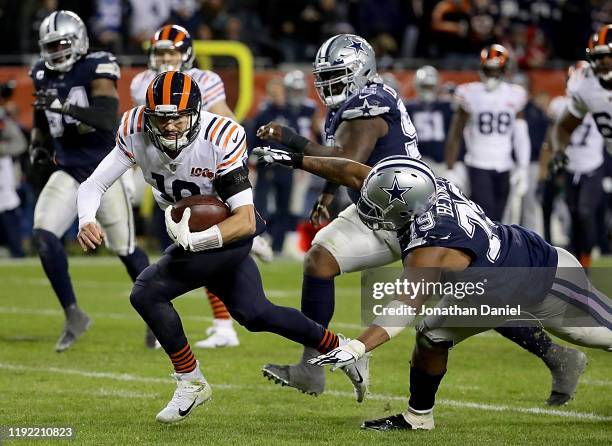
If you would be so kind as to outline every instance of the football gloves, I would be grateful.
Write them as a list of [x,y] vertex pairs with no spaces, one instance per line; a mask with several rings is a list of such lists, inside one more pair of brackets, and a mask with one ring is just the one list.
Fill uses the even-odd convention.
[[360,340],[352,340],[347,343],[336,348],[325,354],[319,355],[318,357],[308,360],[308,363],[319,366],[331,366],[331,372],[339,368],[355,363],[365,355],[365,346]]
[[52,112],[63,114],[68,112],[70,105],[68,102],[58,97],[57,94],[44,90],[38,90],[34,95],[36,98],[33,104],[34,110],[46,110]]
[[45,167],[53,165],[53,156],[47,148],[38,146],[30,146],[29,151],[29,158],[31,166],[35,168]]
[[557,175],[561,171],[565,169],[568,163],[568,159],[567,154],[563,151],[558,151],[554,153],[552,158],[548,164],[549,173],[551,177]]
[[188,225],[191,212],[191,208],[185,208],[181,219],[177,224],[173,219],[171,213],[173,208],[172,206],[168,206],[165,211],[165,220],[167,232],[171,239],[185,250],[190,250],[190,245],[191,245],[189,225]]
[[269,147],[257,147],[253,149],[252,153],[258,156],[259,160],[264,162],[269,165],[273,164],[277,164],[292,168],[299,168],[302,166],[303,158],[303,154],[293,153],[279,149],[273,149]]

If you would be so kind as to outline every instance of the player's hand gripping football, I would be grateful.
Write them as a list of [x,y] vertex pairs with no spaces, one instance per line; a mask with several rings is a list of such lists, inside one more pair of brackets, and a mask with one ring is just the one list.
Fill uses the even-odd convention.
[[104,239],[104,234],[102,230],[99,225],[95,222],[90,222],[83,225],[79,230],[77,237],[77,239],[80,245],[85,252],[89,250],[95,250],[99,246],[100,246]]
[[168,206],[165,211],[165,220],[167,232],[170,238],[185,250],[190,250],[191,243],[190,236],[191,236],[189,228],[189,220],[191,213],[191,209],[187,207],[184,211],[180,221],[178,223],[174,221],[171,214],[172,210],[172,206]]
[[263,140],[265,140],[281,142],[283,134],[282,135],[283,130],[281,125],[275,122],[271,122],[260,127],[257,131],[257,137]]
[[303,155],[294,153],[279,149],[273,149],[269,147],[257,147],[253,149],[252,153],[258,157],[260,161],[264,161],[267,165],[273,164],[277,164],[293,168],[298,168],[302,165]]
[[355,363],[365,355],[365,345],[360,341],[355,339],[325,354],[319,355],[318,357],[308,360],[308,363],[319,366],[331,366],[331,372],[339,368]]

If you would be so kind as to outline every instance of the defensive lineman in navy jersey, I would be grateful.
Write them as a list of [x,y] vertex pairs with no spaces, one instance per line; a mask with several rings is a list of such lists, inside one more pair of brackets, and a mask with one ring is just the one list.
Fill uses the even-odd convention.
[[[68,270],[67,257],[60,240],[77,216],[76,196],[79,184],[86,179],[113,147],[118,105],[116,83],[121,73],[113,55],[108,53],[88,53],[87,31],[81,19],[71,11],[56,11],[42,21],[40,28],[40,45],[42,59],[33,66],[31,74],[36,93],[30,154],[33,165],[54,161],[58,168],[48,180],[37,201],[34,218],[33,243],[39,254],[45,272],[65,312],[66,318],[64,329],[55,347],[58,352],[68,349],[90,325],[92,321],[77,305]],[[132,211],[125,184],[117,183],[105,199],[96,217],[104,228],[108,247],[119,256],[133,281],[148,265],[148,259],[145,253],[135,245]]]
[[[443,178],[437,178],[425,163],[403,156],[384,159],[372,168],[346,159],[311,157],[264,148],[254,151],[268,162],[277,162],[293,167],[297,167],[361,191],[358,206],[360,220],[373,230],[394,230],[401,239],[405,279],[416,282],[421,279],[439,283],[443,272],[469,271],[473,267],[521,267],[525,270],[551,271],[549,282],[536,284],[524,279],[522,284],[528,287],[528,299],[523,295],[510,296],[511,300],[525,302],[524,313],[546,325],[547,329],[568,342],[612,352],[612,301],[592,286],[577,260],[565,250],[550,246],[538,235],[519,226],[509,226],[491,221],[479,206],[467,199],[457,187]],[[444,323],[447,317],[425,316],[417,328],[417,336],[410,369],[410,396],[408,408],[404,413],[363,423],[362,428],[379,430],[414,429],[430,430],[434,428],[433,408],[438,387],[445,373],[449,349],[466,338],[509,321],[512,317],[501,317],[495,320],[496,324],[479,327],[450,327]],[[352,363],[398,334],[413,321],[429,295],[420,290],[406,297],[398,292],[395,299],[385,306],[386,313],[397,316],[379,316],[360,337],[326,354],[310,360],[311,364],[337,367]],[[454,295],[446,295],[437,306],[440,312],[460,302]],[[582,326],[570,326],[578,319],[584,322]],[[396,311],[410,306],[413,311]],[[538,284],[537,292],[530,292]]]
[[[328,108],[325,128],[328,147],[323,147],[296,134],[286,127],[271,123],[257,130],[259,138],[282,142],[285,146],[311,156],[336,156],[355,160],[370,166],[387,157],[397,155],[420,158],[417,142],[417,133],[403,103],[394,89],[382,83],[377,73],[374,53],[368,42],[358,36],[342,34],[331,38],[322,45],[317,54],[314,66],[315,82],[319,95]],[[305,258],[302,291],[302,312],[327,327],[334,311],[334,277],[340,274],[386,265],[400,259],[401,251],[395,232],[382,230],[374,232],[359,220],[356,204],[359,194],[353,190],[348,192],[354,203],[339,214],[338,218],[318,232]],[[553,391],[564,395],[567,401],[574,392],[578,376],[584,367],[584,355],[580,356],[574,373],[567,374],[566,352],[556,345],[541,331],[542,341],[521,329],[508,328],[499,333],[541,357],[548,353],[550,357],[547,364],[553,373]],[[306,347],[299,365],[264,365],[263,374],[280,383],[314,395],[322,394],[325,384],[325,375],[322,370],[311,367],[306,361],[317,353]],[[337,185],[328,182],[311,217],[316,224],[320,215],[325,214]]]

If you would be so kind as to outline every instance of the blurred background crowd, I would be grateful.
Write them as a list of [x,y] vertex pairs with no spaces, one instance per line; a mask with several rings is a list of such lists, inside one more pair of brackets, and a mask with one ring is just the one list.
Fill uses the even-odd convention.
[[[532,174],[530,193],[514,215],[506,215],[507,220],[529,226],[560,246],[569,244],[571,217],[563,197],[563,186],[538,171],[538,160],[550,121],[549,104],[555,95],[541,86],[553,77],[560,86],[555,93],[562,93],[567,67],[584,57],[584,49],[590,33],[604,23],[612,23],[612,2],[603,0],[249,0],[29,0],[17,1],[0,0],[0,66],[30,66],[39,53],[38,30],[41,21],[56,9],[69,9],[78,13],[88,26],[92,49],[106,49],[117,55],[127,79],[130,65],[136,70],[144,69],[148,58],[142,46],[163,23],[184,25],[196,39],[240,41],[249,47],[255,56],[256,78],[261,90],[243,123],[249,132],[249,147],[258,146],[255,129],[273,119],[295,128],[304,136],[321,141],[323,128],[323,108],[315,97],[309,70],[316,51],[324,40],[337,33],[357,33],[371,42],[377,54],[380,73],[387,72],[384,81],[404,95],[418,132],[421,151],[426,156],[428,139],[435,145],[443,145],[449,121],[446,117],[440,135],[428,131],[422,119],[415,118],[420,102],[427,103],[433,99],[449,103],[458,82],[477,79],[478,53],[483,46],[495,42],[504,44],[510,51],[515,64],[513,81],[527,87],[531,97],[524,114],[530,127]],[[0,183],[0,255],[19,257],[33,253],[27,237],[31,234],[34,204],[45,180],[28,175],[27,139],[30,126],[16,108],[11,81],[0,84],[0,175],[14,177],[16,181]],[[315,231],[307,220],[323,182],[304,173],[277,168],[266,169],[252,167],[257,207],[268,221],[268,237],[276,255],[299,255],[307,248]],[[166,244],[163,218],[156,223],[151,196],[137,189],[134,202],[139,218],[138,230],[153,251]],[[610,206],[612,190],[612,162],[606,153],[604,189],[605,194],[597,211],[597,250],[609,253]],[[413,82],[414,69],[431,64],[441,70],[435,85],[417,87]],[[239,88],[230,89],[223,73],[228,98],[240,94]],[[530,72],[545,68],[553,71],[539,72],[536,84]],[[76,225],[65,239],[75,240]],[[454,70],[455,77],[449,78],[447,70]],[[339,210],[347,196],[340,196]],[[8,144],[9,133],[16,137]],[[18,128],[23,137],[15,136]]]
[[382,67],[414,67],[416,59],[438,58],[455,67],[473,66],[474,61],[464,57],[493,42],[502,44],[513,51],[521,68],[549,66],[555,60],[574,60],[581,57],[588,34],[602,24],[609,23],[612,16],[612,2],[604,0],[294,0],[50,0],[1,0],[0,6],[0,53],[6,61],[21,63],[21,58],[38,53],[38,28],[42,20],[56,9],[71,9],[83,18],[90,31],[93,46],[121,54],[142,55],[142,42],[149,39],[152,33],[164,23],[174,23],[184,26],[196,39],[241,41],[251,49],[260,66],[272,66],[282,63],[311,62],[320,43],[331,36],[340,33],[353,33],[364,37],[374,46]]

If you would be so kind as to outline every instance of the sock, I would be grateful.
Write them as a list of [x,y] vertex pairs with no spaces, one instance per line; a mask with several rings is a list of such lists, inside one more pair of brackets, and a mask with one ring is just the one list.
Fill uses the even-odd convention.
[[199,361],[196,360],[196,365],[193,371],[186,373],[182,373],[181,379],[185,381],[206,381],[200,369],[199,365],[200,365]]
[[219,328],[224,328],[231,329],[233,325],[233,323],[232,319],[214,319],[213,322],[213,326]]
[[433,409],[435,402],[435,397],[440,383],[444,375],[444,373],[434,376],[429,375],[423,371],[419,370],[415,366],[411,366],[410,371],[410,389],[409,408],[413,410],[416,413],[429,411]]
[[304,274],[303,277],[302,291],[301,310],[304,315],[327,328],[334,312],[335,300],[335,294],[334,279],[324,279],[314,277]]
[[591,262],[592,264],[590,253],[580,253],[579,256],[579,261],[583,268],[587,269],[591,267]]
[[185,346],[176,352],[169,355],[169,356],[174,367],[176,373],[187,373],[191,372],[195,370],[197,365],[196,360],[188,343]]
[[68,260],[61,241],[52,233],[48,231],[40,229],[34,229],[32,235],[32,242],[37,250],[44,270],[63,308],[65,309],[72,305],[76,305],[76,299],[72,285],[68,269]]
[[140,248],[136,247],[133,253],[126,256],[119,256],[132,280],[134,282],[138,276],[145,268],[149,266],[149,261],[148,257],[144,251]]
[[323,337],[316,349],[321,353],[324,354],[338,347],[339,345],[339,339],[337,335],[331,331],[325,328],[324,332]]
[[505,337],[541,359],[548,351],[553,343],[550,337],[546,334],[542,328],[538,327],[499,327],[495,330]]
[[216,320],[230,320],[230,315],[226,307],[222,301],[214,294],[207,289],[206,291],[208,298],[213,314],[213,318]]

